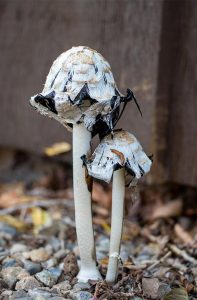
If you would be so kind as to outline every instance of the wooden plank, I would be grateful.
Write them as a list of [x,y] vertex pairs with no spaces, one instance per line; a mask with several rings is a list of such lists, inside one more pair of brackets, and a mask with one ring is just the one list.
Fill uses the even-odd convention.
[[174,69],[174,79],[172,93],[171,111],[169,129],[169,154],[171,158],[171,162],[169,172],[170,176],[170,180],[189,185],[197,186],[197,103],[196,99],[197,91],[197,71],[196,67],[197,51],[197,2],[194,0],[186,0],[182,6],[182,13],[179,30],[180,30],[179,47],[180,51],[177,52]]
[[195,0],[186,0],[178,1],[164,1],[162,22],[161,43],[161,52],[159,60],[159,70],[157,92],[157,99],[155,111],[155,134],[153,137],[153,144],[155,157],[153,171],[154,177],[154,181],[162,182],[167,180],[197,186],[197,161],[196,157],[197,149],[197,141],[196,143],[197,131],[196,121],[197,107],[196,97],[197,89],[196,62],[197,34],[197,22],[196,18],[197,8],[197,4]]
[[44,146],[62,140],[71,140],[71,134],[66,132],[56,121],[52,121],[39,115],[32,110],[28,103],[28,98],[41,90],[52,61],[63,51],[74,45],[87,45],[98,50],[109,60],[120,90],[125,92],[127,87],[133,88],[143,111],[143,120],[139,115],[134,104],[128,106],[126,113],[122,119],[119,126],[129,130],[136,134],[148,152],[152,152],[151,147],[152,124],[156,95],[156,86],[158,66],[159,42],[162,1],[148,0],[98,0],[64,0],[44,0],[40,1],[30,0],[1,0],[0,27],[0,39],[3,43],[0,49],[1,68],[0,69],[1,111],[0,144],[40,152]]

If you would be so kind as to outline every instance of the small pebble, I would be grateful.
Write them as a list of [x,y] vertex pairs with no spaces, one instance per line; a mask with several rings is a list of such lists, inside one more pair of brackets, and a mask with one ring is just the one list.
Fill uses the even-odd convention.
[[71,290],[71,286],[69,282],[70,281],[65,280],[65,281],[58,284],[54,285],[52,291],[56,291],[58,294],[67,295],[69,290]]
[[58,268],[52,268],[48,270],[44,270],[36,274],[35,277],[41,282],[45,285],[49,287],[53,287],[53,285],[55,285],[57,283],[58,279],[59,278],[61,274],[61,270]]
[[2,269],[2,271],[0,273],[1,276],[5,282],[11,289],[15,286],[16,282],[24,277],[29,275],[29,273],[25,270],[20,267],[7,267],[9,268]]
[[52,298],[53,297],[57,297],[59,296],[55,293],[51,292],[52,291],[48,288],[46,287],[42,287],[40,288],[35,288],[31,290],[28,291],[28,295],[32,298],[30,299],[41,300],[45,299],[47,300]]
[[163,298],[166,294],[170,292],[171,288],[169,287],[171,286],[165,283],[160,283],[158,291],[158,298],[164,299]]
[[60,248],[61,246],[61,243],[59,239],[53,236],[49,238],[48,242],[51,246],[56,253]]
[[78,292],[70,293],[70,296],[72,300],[88,300],[93,298],[92,294],[86,291],[82,291]]
[[0,247],[4,247],[6,245],[6,241],[4,239],[0,238]]
[[77,263],[77,259],[74,253],[70,252],[70,254],[69,252],[64,260],[64,274],[71,277],[72,278],[78,274],[79,270],[78,264]]
[[25,252],[23,254],[24,258],[29,259],[31,259],[31,261],[36,262],[42,262],[48,260],[50,258],[50,254],[46,249],[41,247],[42,248],[35,249],[31,251]]
[[0,223],[0,231],[2,236],[4,232],[6,238],[9,239],[14,238],[12,237],[16,236],[17,232],[17,230],[13,227],[5,223],[1,222]]
[[8,286],[6,282],[2,279],[0,279],[0,291],[2,291],[4,289],[8,288]]
[[68,253],[65,249],[62,249],[58,251],[54,254],[54,257],[58,259],[59,260],[63,259],[64,258],[65,258]]
[[50,259],[42,263],[42,267],[46,269],[52,268],[52,267],[56,266],[58,262],[56,258],[50,258]]
[[[2,292],[1,295],[2,299],[8,299],[7,297],[11,296],[13,293],[13,291],[7,290],[6,290]],[[5,297],[6,298],[4,298],[4,297]]]
[[28,271],[30,275],[33,275],[41,271],[42,269],[41,265],[38,263],[33,262],[29,260],[25,260],[23,261],[24,265],[24,268]]
[[20,291],[18,290],[19,291],[14,291],[11,297],[9,297],[9,300],[16,300],[14,299],[21,300],[29,300],[31,299],[27,294],[25,291],[21,290]]
[[40,287],[42,285],[32,276],[27,276],[25,277],[16,283],[15,289],[18,290],[22,290],[29,291],[27,290],[32,289]]
[[9,257],[8,257],[4,259],[2,263],[2,268],[15,267],[20,267],[19,263],[14,259]]
[[90,284],[88,283],[79,282],[77,283],[73,286],[73,290],[86,290],[90,289]]
[[12,255],[19,252],[23,252],[27,251],[27,246],[23,244],[17,243],[15,243],[10,249],[10,254]]
[[158,292],[159,286],[160,284],[158,279],[156,278],[143,278],[142,281],[142,286],[143,292],[145,296],[150,298],[153,299],[158,299]]

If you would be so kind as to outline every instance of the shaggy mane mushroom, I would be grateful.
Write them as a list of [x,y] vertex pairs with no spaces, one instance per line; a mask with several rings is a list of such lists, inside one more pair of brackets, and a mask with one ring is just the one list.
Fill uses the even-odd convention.
[[98,133],[101,137],[112,131],[121,114],[120,109],[121,102],[123,105],[123,110],[127,102],[132,100],[136,101],[131,91],[127,90],[127,95],[125,98],[118,90],[113,77],[110,66],[106,60],[96,51],[84,46],[74,47],[60,55],[53,63],[46,80],[43,91],[30,99],[30,104],[40,113],[58,121],[69,130],[73,131],[73,171],[74,193],[75,210],[76,230],[81,262],[80,271],[78,275],[78,280],[82,282],[86,282],[90,279],[96,280],[102,278],[96,266],[96,257],[92,222],[91,199],[91,193],[88,188],[85,179],[85,169],[81,161],[80,156],[90,154],[90,145],[91,137]]
[[112,206],[111,229],[110,243],[109,260],[108,268],[106,277],[106,281],[112,283],[116,280],[117,274],[118,259],[120,252],[120,244],[121,240],[124,210],[125,182],[125,171],[131,176],[132,180],[137,180],[145,174],[149,172],[152,162],[148,156],[144,153],[140,144],[137,140],[134,135],[124,130],[120,130],[106,136],[97,147],[91,158],[87,159],[84,155],[83,160],[87,168],[89,175],[95,178],[105,181],[109,183],[113,176],[112,195]]

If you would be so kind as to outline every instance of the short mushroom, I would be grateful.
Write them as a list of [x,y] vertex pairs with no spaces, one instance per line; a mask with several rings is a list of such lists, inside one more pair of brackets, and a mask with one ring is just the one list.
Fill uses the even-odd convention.
[[120,130],[106,136],[105,136],[94,152],[92,157],[88,158],[84,156],[82,158],[90,176],[110,183],[113,175],[112,198],[112,207],[111,230],[110,244],[109,261],[106,279],[107,282],[112,282],[116,281],[118,261],[120,250],[120,245],[122,233],[122,229],[124,209],[125,183],[125,170],[133,179],[137,180],[150,170],[152,162],[150,158],[144,153],[140,144],[135,137],[135,136],[128,132],[123,130]]
[[134,100],[137,104],[136,100],[130,90],[127,91],[127,96],[125,97],[118,91],[108,62],[97,52],[87,47],[80,46],[74,47],[60,55],[54,62],[47,77],[42,93],[33,96],[30,100],[31,105],[42,114],[55,119],[68,129],[73,131],[73,170],[75,213],[76,227],[81,263],[81,267],[78,276],[78,281],[85,282],[89,279],[95,280],[102,278],[96,267],[96,259],[92,221],[91,202],[91,192],[88,188],[85,179],[85,171],[80,158],[83,154],[87,155],[90,151],[90,145],[91,137],[98,133],[100,137],[112,131],[121,114],[120,106],[123,102],[123,109],[128,101]]

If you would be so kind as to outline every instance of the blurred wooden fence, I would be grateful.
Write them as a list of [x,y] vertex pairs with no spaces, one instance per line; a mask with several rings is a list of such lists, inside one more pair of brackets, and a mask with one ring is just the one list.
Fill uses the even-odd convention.
[[0,0],[0,78],[1,108],[0,145],[8,146],[40,152],[43,147],[58,141],[71,140],[71,134],[66,132],[56,121],[52,121],[37,114],[28,104],[29,97],[41,91],[46,76],[53,60],[62,52],[75,45],[87,45],[102,53],[110,63],[119,88],[124,94],[128,86],[134,91],[143,111],[143,119],[138,113],[134,104],[128,105],[126,114],[122,119],[119,126],[133,132],[139,139],[147,152],[154,154],[154,167],[149,180],[160,181],[168,180],[197,186],[197,103],[196,99],[197,89],[196,65],[197,51],[197,0],[64,0]]

